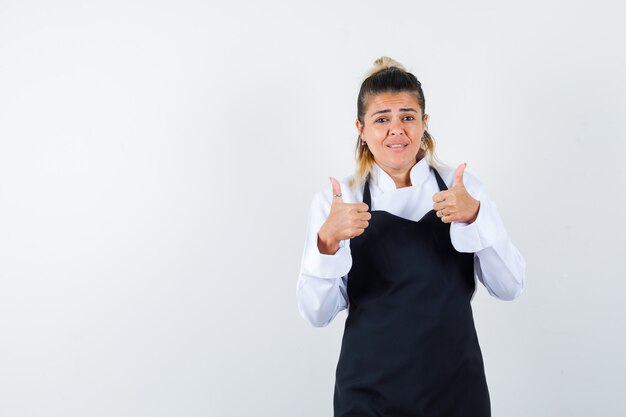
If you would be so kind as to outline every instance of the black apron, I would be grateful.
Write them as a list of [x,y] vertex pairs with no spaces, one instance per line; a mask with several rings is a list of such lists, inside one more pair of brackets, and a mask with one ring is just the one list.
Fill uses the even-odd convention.
[[[482,357],[475,329],[470,302],[475,289],[473,254],[456,252],[450,240],[450,225],[442,222],[432,209],[417,222],[405,219],[384,211],[373,211],[369,226],[362,235],[351,240],[350,245],[353,264],[348,276],[349,309],[337,368],[334,398],[334,417],[487,417],[491,415],[489,395],[485,377]],[[364,189],[363,202],[372,207],[368,181]],[[440,190],[448,189],[438,172],[433,169]]]

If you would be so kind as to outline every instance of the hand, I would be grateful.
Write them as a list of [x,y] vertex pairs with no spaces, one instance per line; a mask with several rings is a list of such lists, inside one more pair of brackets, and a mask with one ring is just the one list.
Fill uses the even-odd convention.
[[337,252],[340,240],[350,239],[355,237],[361,235],[368,226],[371,215],[368,211],[368,205],[364,203],[344,203],[341,196],[341,188],[339,183],[336,179],[331,177],[332,190],[333,196],[330,211],[328,216],[318,233],[318,248],[321,254],[333,254]]
[[476,219],[480,206],[480,202],[472,197],[467,191],[463,183],[463,173],[468,163],[463,163],[456,169],[452,187],[447,190],[439,192],[433,195],[433,199],[434,203],[433,208],[444,223],[459,222],[473,223]]

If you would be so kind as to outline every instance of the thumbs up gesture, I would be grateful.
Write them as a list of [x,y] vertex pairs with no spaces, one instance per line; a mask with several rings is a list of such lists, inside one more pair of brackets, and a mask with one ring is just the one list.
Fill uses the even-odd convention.
[[371,215],[368,211],[368,206],[364,203],[345,203],[342,199],[341,187],[339,183],[336,179],[331,177],[330,179],[332,186],[333,197],[329,214],[326,220],[321,227],[318,233],[318,248],[321,254],[333,254],[337,252],[340,240],[350,239],[355,237],[361,235],[368,226]]
[[433,195],[433,199],[434,203],[433,208],[436,212],[437,217],[441,218],[444,223],[459,222],[473,223],[476,219],[480,206],[480,202],[472,197],[467,191],[463,182],[463,173],[468,163],[463,163],[456,169],[452,187],[447,190],[441,191]]

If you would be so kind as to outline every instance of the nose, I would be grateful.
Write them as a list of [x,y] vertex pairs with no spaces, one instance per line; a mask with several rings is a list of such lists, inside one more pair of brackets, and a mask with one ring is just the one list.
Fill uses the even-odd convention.
[[404,131],[401,122],[398,120],[394,120],[390,123],[389,130],[389,134],[392,135],[403,135]]

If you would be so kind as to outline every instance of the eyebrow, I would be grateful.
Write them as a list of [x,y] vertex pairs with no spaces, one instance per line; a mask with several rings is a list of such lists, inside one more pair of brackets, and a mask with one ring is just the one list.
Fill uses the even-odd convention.
[[[373,113],[370,117],[372,117],[378,114],[386,113],[390,113],[392,111],[389,109],[383,109]],[[417,110],[416,110],[412,108],[400,108],[399,111],[402,112],[413,112],[417,113]]]

